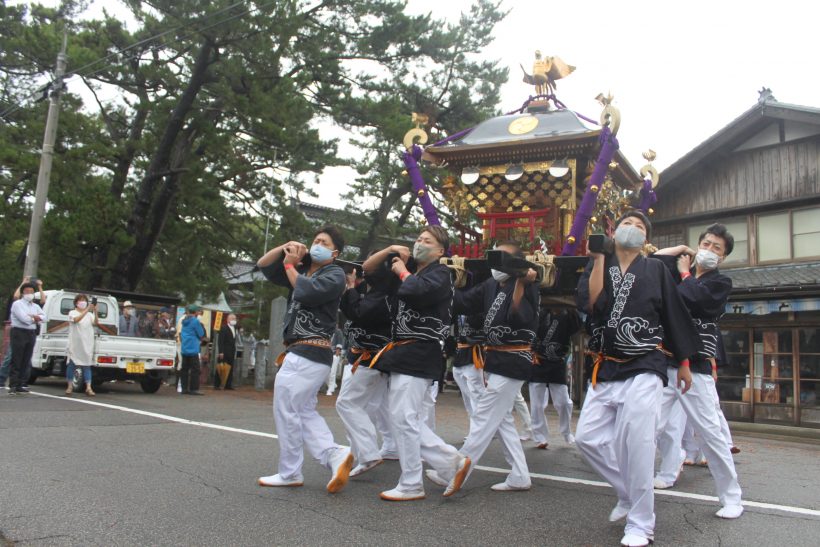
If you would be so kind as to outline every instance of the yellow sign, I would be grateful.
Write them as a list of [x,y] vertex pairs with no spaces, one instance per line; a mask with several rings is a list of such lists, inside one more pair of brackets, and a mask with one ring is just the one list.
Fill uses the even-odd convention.
[[221,329],[221,325],[223,317],[223,312],[216,312],[215,317],[214,324],[214,328],[213,326],[214,331],[218,331]]
[[522,135],[531,132],[538,126],[539,122],[538,118],[534,116],[528,115],[517,118],[510,123],[508,127],[508,132],[513,135]]

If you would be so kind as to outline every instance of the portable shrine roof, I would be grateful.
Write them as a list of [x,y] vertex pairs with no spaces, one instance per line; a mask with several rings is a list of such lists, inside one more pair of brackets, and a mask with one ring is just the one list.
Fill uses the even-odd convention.
[[[565,109],[540,112],[502,115],[483,121],[466,135],[443,144],[426,147],[423,158],[437,164],[445,162],[454,170],[470,166],[482,166],[524,162],[534,162],[571,157],[584,157],[595,161],[601,129],[588,127],[573,111]],[[612,173],[613,180],[621,187],[633,188],[643,181],[640,176],[621,153],[617,151],[614,160],[618,164]]]

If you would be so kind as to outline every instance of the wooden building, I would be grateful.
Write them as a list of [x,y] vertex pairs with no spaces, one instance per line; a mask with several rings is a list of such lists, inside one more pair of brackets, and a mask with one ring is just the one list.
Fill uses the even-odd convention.
[[659,199],[653,221],[655,246],[664,247],[685,243],[694,249],[704,228],[714,222],[726,224],[735,239],[735,249],[720,268],[733,280],[733,291],[721,324],[727,359],[717,385],[727,419],[820,427],[820,109],[780,103],[764,88],[757,104],[663,171],[657,192]]

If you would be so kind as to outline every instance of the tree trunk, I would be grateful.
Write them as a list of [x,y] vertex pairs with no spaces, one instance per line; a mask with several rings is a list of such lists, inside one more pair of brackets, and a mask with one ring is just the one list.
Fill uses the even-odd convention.
[[[147,171],[140,183],[133,209],[127,225],[127,231],[135,240],[131,248],[121,254],[114,269],[110,287],[117,289],[134,290],[143,274],[168,212],[167,203],[156,204],[157,201],[176,193],[175,187],[165,189],[161,192],[157,192],[157,185],[172,172],[171,166],[175,143],[183,129],[187,117],[199,92],[204,84],[214,50],[213,44],[207,40],[200,48],[193,66],[190,79],[169,119]],[[153,218],[153,213],[159,214],[161,218]]]

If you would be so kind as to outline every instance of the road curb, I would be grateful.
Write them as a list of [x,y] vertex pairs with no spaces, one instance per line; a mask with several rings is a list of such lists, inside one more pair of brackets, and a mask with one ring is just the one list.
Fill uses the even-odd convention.
[[820,444],[820,429],[804,427],[800,427],[758,423],[730,421],[729,424],[733,434],[761,436],[780,439],[807,442],[815,444]]

